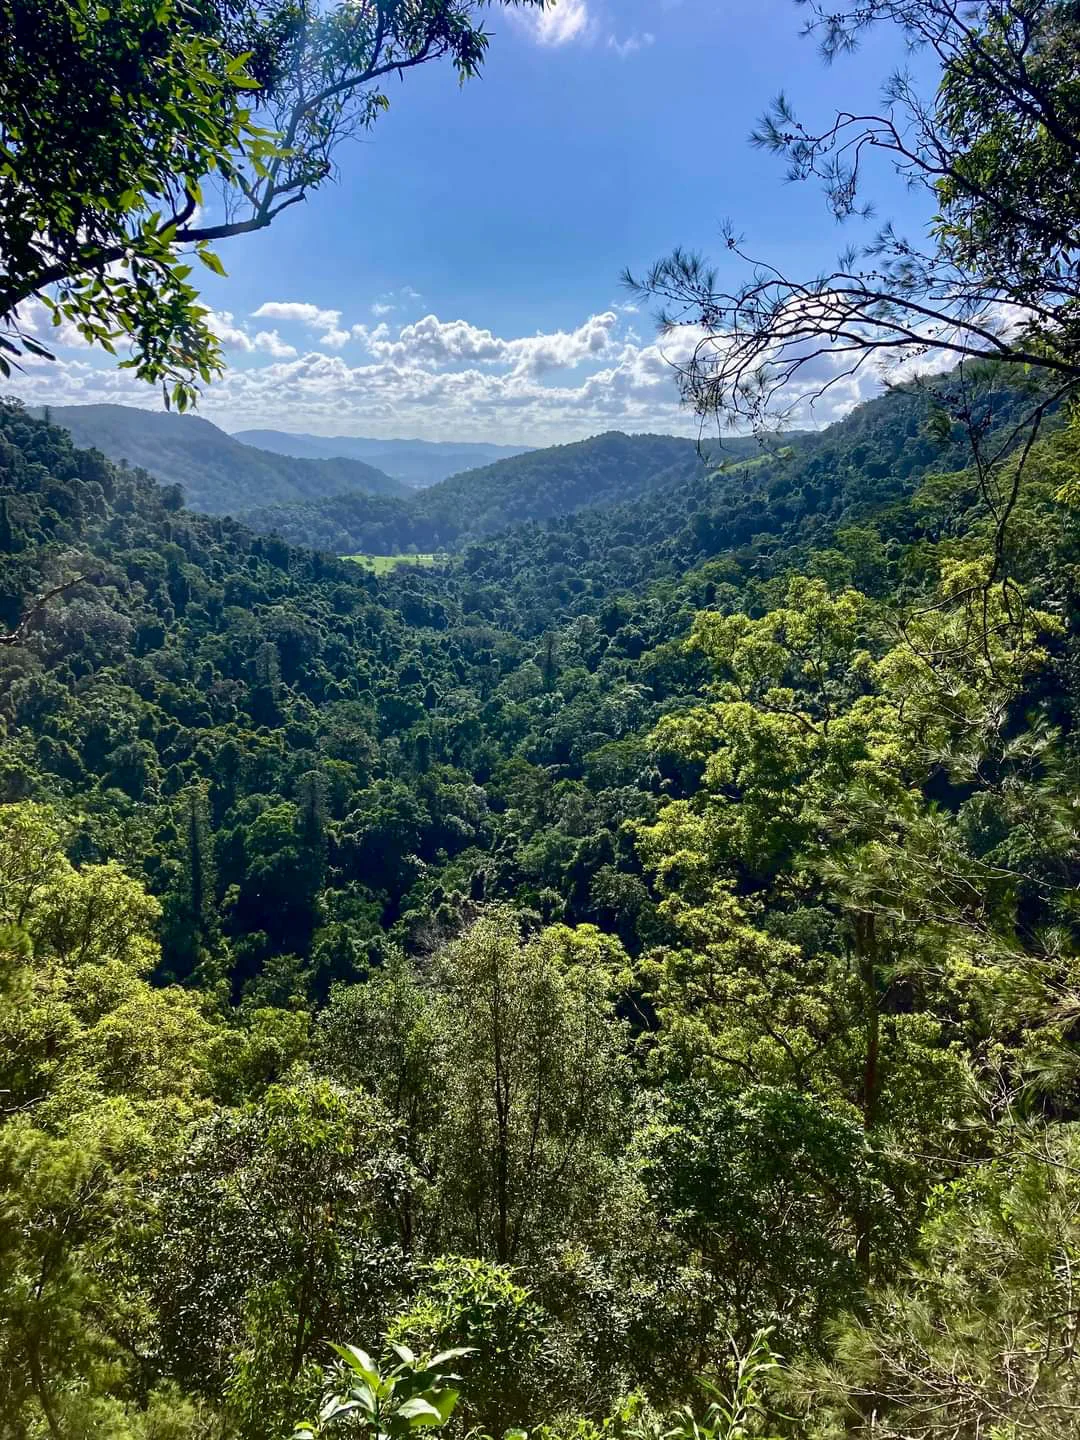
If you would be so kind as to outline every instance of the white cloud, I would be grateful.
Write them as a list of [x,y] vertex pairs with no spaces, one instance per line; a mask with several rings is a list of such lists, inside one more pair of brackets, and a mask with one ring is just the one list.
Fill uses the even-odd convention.
[[398,310],[415,312],[418,305],[422,303],[423,297],[420,292],[410,285],[405,285],[394,291],[387,292],[376,297],[370,308],[372,315],[379,319]]
[[313,304],[302,302],[280,302],[272,301],[264,303],[252,313],[254,318],[266,318],[298,322],[314,330],[324,330],[336,326],[341,320],[341,311],[334,309],[321,309]]
[[537,376],[556,369],[574,367],[585,362],[603,360],[613,353],[616,347],[615,332],[618,316],[611,310],[590,317],[586,322],[571,332],[560,331],[552,334],[527,337],[508,342],[508,348],[518,371]]
[[624,59],[641,50],[649,47],[655,43],[655,35],[650,32],[635,32],[620,40],[614,32],[607,36],[606,46],[617,54],[620,59]]
[[490,330],[478,328],[463,320],[442,322],[432,313],[422,319],[401,328],[397,340],[379,339],[374,335],[366,338],[369,351],[379,358],[400,364],[413,363],[436,366],[467,361],[493,362],[504,360],[506,342],[494,336]]
[[[64,319],[59,326],[54,325],[51,313],[41,301],[35,298],[23,302],[17,309],[19,326],[29,335],[36,339],[51,352],[61,348],[86,349],[89,344],[70,320]],[[24,356],[19,363],[24,365],[30,357]]]
[[[597,7],[596,0],[548,0],[543,9],[523,8],[512,11],[512,16],[538,45],[554,48],[574,42],[591,42],[598,39],[607,29],[604,12],[608,7],[601,3]],[[655,35],[648,31],[634,31],[622,37],[613,30],[606,33],[604,44],[622,60],[655,44]]]
[[293,301],[285,302],[271,301],[263,304],[251,314],[256,319],[272,319],[299,324],[319,336],[321,343],[337,350],[346,344],[350,337],[350,332],[340,327],[341,311],[337,309],[324,309],[310,303]]
[[511,11],[518,23],[527,29],[536,43],[545,46],[557,47],[587,36],[591,27],[591,19],[588,8],[587,0],[549,0],[543,9],[530,8]]
[[572,332],[560,331],[532,336],[505,339],[461,319],[444,322],[432,313],[400,329],[396,339],[391,339],[385,323],[370,333],[362,326],[353,326],[353,335],[366,343],[369,352],[377,359],[400,365],[415,365],[433,368],[470,363],[510,366],[515,372],[537,376],[557,369],[571,368],[589,360],[602,360],[612,354],[615,347],[614,332],[619,317],[612,310],[590,318]]
[[354,324],[351,328],[351,337],[369,345],[373,342],[379,343],[390,340],[391,330],[385,321],[381,321],[373,330],[363,323]]
[[209,310],[206,317],[207,324],[226,350],[235,350],[250,354],[255,348],[255,343],[247,333],[237,325],[231,312],[218,312]]
[[[635,317],[618,314],[613,306],[570,328],[508,337],[462,318],[444,321],[432,313],[410,324],[353,325],[345,336],[357,342],[358,364],[324,342],[302,354],[274,328],[240,336],[225,375],[205,390],[199,409],[203,415],[230,430],[268,424],[299,430],[337,434],[346,415],[350,431],[372,435],[553,444],[610,429],[697,434],[697,419],[680,405],[671,362],[685,358],[702,333],[687,326],[660,340],[642,340],[631,327]],[[158,393],[111,366],[106,356],[83,348],[61,351],[58,362],[35,367],[19,378],[17,390],[30,404],[103,401],[157,407]],[[838,382],[800,423],[824,425],[875,391],[878,379],[870,373]],[[344,332],[339,312],[290,305],[287,315],[275,314],[286,302],[270,302],[258,311],[336,339]],[[821,383],[805,377],[783,398],[797,403]],[[222,331],[238,329],[225,312],[215,318]]]
[[264,350],[276,359],[287,359],[296,357],[298,352],[295,347],[283,341],[276,329],[269,331],[261,331],[256,334],[254,341],[255,346],[259,349]]

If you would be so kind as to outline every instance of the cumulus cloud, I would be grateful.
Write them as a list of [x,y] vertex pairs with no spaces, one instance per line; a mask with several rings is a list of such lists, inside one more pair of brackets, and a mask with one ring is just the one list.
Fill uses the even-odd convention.
[[207,312],[206,321],[209,328],[219,340],[224,349],[250,353],[255,349],[255,342],[241,327],[237,325],[231,312],[218,312],[211,310]]
[[350,338],[349,331],[341,328],[341,311],[337,309],[324,309],[310,303],[290,301],[286,302],[270,301],[263,304],[251,314],[253,319],[274,319],[285,322],[297,323],[319,336],[321,342],[333,348],[341,348]]
[[[89,348],[89,344],[71,321],[64,319],[58,326],[54,325],[52,314],[42,302],[36,298],[25,301],[18,308],[17,313],[20,327],[51,351],[58,348]],[[19,364],[34,363],[35,357],[24,354]]]
[[368,345],[390,340],[391,331],[386,321],[381,321],[374,329],[363,323],[354,324],[351,328],[350,334],[353,339],[361,341]]
[[[305,352],[271,327],[249,335],[225,312],[214,317],[220,333],[236,332],[226,375],[206,389],[199,407],[203,415],[230,430],[267,424],[326,433],[341,431],[343,416],[357,434],[553,444],[610,429],[696,434],[698,421],[680,405],[673,370],[703,336],[694,327],[682,327],[660,340],[643,340],[614,307],[587,317],[577,326],[531,335],[506,336],[462,318],[446,321],[431,313],[409,324],[341,325],[339,313],[291,302],[269,302],[255,313],[307,330],[314,341]],[[29,404],[103,401],[157,407],[157,394],[109,364],[106,357],[84,348],[61,353],[57,363],[35,366],[19,378],[18,391]],[[876,389],[877,379],[869,374],[839,382],[800,423],[822,425],[845,412]],[[807,400],[821,382],[804,377],[783,400]],[[357,346],[348,356],[325,337],[342,335]]]
[[[435,366],[466,361],[499,361],[504,358],[506,342],[495,337],[491,331],[477,327],[464,320],[442,322],[432,313],[420,320],[401,328],[395,341],[381,336],[377,331],[365,337],[368,350],[379,358],[399,364],[414,363]],[[379,328],[388,334],[386,325]]]
[[559,331],[551,334],[526,337],[508,342],[508,349],[516,369],[534,377],[556,369],[573,367],[591,360],[598,361],[607,358],[616,346],[615,331],[618,321],[616,313],[610,310],[590,317],[586,322],[571,332]]
[[510,12],[539,45],[557,47],[587,36],[591,27],[591,19],[588,8],[587,0],[551,0],[542,10],[532,8],[517,10]]
[[563,331],[506,339],[461,319],[443,322],[434,313],[401,328],[394,339],[385,324],[370,332],[364,326],[353,326],[354,337],[363,340],[372,356],[401,366],[412,365],[434,368],[471,362],[512,367],[517,372],[538,376],[556,369],[571,368],[587,360],[602,360],[611,354],[615,345],[614,333],[618,318],[614,311],[608,311],[590,318],[572,332]]
[[276,359],[287,359],[296,357],[298,353],[296,348],[282,340],[277,330],[276,329],[269,331],[259,331],[254,338],[255,347],[265,351]]
[[263,303],[252,313],[254,318],[266,318],[298,322],[312,329],[326,329],[337,325],[341,318],[341,310],[321,309],[313,304],[304,302],[284,302],[272,301]]

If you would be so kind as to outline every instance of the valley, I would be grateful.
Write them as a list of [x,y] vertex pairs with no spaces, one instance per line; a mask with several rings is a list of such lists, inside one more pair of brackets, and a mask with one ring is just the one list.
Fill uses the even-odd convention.
[[1028,1440],[1080,1435],[1080,230],[1080,7],[1071,0],[802,0],[776,9],[596,0],[0,0],[0,1359],[0,1440]]

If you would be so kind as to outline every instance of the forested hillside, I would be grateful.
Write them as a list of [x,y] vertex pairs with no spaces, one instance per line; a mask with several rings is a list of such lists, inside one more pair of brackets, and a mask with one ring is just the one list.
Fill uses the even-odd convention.
[[[229,280],[215,247],[294,218],[422,65],[474,80],[501,16],[529,51],[512,78],[515,99],[568,46],[562,77],[617,73],[678,179],[719,158],[726,93],[677,91],[677,129],[627,65],[658,63],[692,6],[624,33],[597,3],[352,0],[17,2],[0,8],[0,375],[58,367],[71,394],[147,381],[172,405],[138,454],[81,447],[62,414],[0,400],[0,1440],[599,1440],[1060,1440],[1080,1433],[1080,8],[1070,0],[862,0],[850,10],[803,0],[806,31],[841,78],[867,35],[890,37],[903,61],[875,110],[840,97],[812,120],[778,96],[751,137],[861,235],[828,271],[785,208],[780,263],[754,259],[731,224],[717,265],[681,246],[624,282],[636,298],[575,329],[508,337],[465,320],[399,320],[422,296],[374,258],[378,209],[343,183],[294,256],[355,255],[370,288],[349,301],[244,298],[244,315],[288,323],[328,352],[272,372],[291,406],[319,418],[344,394],[393,415],[395,398],[486,407],[492,395],[565,435],[569,400],[632,419],[656,410],[656,358],[621,316],[654,313],[681,402],[724,446],[616,431],[454,475],[414,495],[357,459],[292,458],[251,449],[184,413],[225,368],[217,320],[195,271]],[[444,245],[427,273],[468,270],[469,155],[420,126],[449,182],[437,197]],[[527,223],[479,204],[493,274],[514,261],[518,316],[541,305],[547,230],[524,258]],[[865,232],[882,164],[926,210],[920,223]],[[680,54],[679,81],[763,52],[725,11],[722,55]],[[524,136],[477,129],[484,187]],[[436,204],[428,194],[399,257],[419,266]],[[547,218],[560,152],[548,172],[521,167]],[[146,418],[106,406],[92,420],[147,436]],[[593,153],[574,110],[572,157]],[[806,430],[823,403],[844,419]],[[371,365],[339,353],[364,340]]]
[[138,409],[121,405],[55,406],[49,411],[52,422],[68,430],[79,447],[97,449],[110,458],[146,470],[161,482],[181,484],[186,504],[209,513],[227,514],[258,504],[306,502],[351,491],[393,497],[408,495],[407,487],[375,467],[355,458],[296,459],[240,443],[211,423],[196,416]]
[[[629,436],[613,432],[569,445],[530,452],[459,474],[432,486],[400,507],[354,494],[334,496],[305,505],[261,506],[242,512],[239,518],[256,530],[280,535],[291,543],[311,545],[338,553],[398,553],[412,547],[423,552],[459,547],[468,540],[489,536],[520,522],[544,520],[585,509],[615,504],[670,487],[706,468],[694,442],[673,437],[640,435]],[[755,440],[731,439],[722,449],[725,460],[759,452]]]
[[[29,1334],[72,1435],[96,1412],[137,1429],[168,1409],[196,1435],[211,1413],[250,1436],[280,1434],[318,1385],[323,1336],[389,1333],[415,1345],[475,1342],[462,1415],[490,1430],[612,1408],[629,1385],[660,1408],[688,1395],[689,1375],[771,1320],[777,1352],[802,1366],[854,1305],[847,1345],[930,1343],[918,1312],[862,1309],[864,1275],[900,1281],[910,1248],[967,1244],[957,1226],[1019,1204],[1042,1144],[1070,1164],[1067,1136],[1031,1138],[997,1161],[981,1066],[1062,1114],[1073,1082],[1060,960],[1078,859],[1071,823],[1076,519],[1057,496],[1078,462],[1072,429],[1043,441],[1025,479],[1014,548],[1030,607],[1019,630],[1002,614],[983,660],[956,648],[985,575],[986,531],[969,471],[949,471],[962,445],[919,392],[885,396],[797,453],[697,478],[626,507],[587,511],[470,545],[452,568],[378,577],[182,509],[176,493],[73,448],[64,435],[9,405],[2,414],[4,622],[15,627],[30,596],[81,573],[3,654],[3,903],[37,958],[8,942],[3,1083],[16,1108],[4,1131],[12,1158],[8,1284],[32,1273],[55,1216],[68,1215],[60,1265],[3,1332],[7,1408],[35,1413]],[[517,1089],[502,1132],[482,1076],[493,1062]],[[108,1277],[117,1265],[141,1298],[128,1320]],[[931,1275],[903,1306],[954,1304]],[[505,1002],[521,1052],[491,1052]],[[80,1190],[84,1166],[119,1188],[106,1200]],[[1042,1275],[1034,1254],[1014,1282],[1017,1305]],[[985,403],[1004,424],[1015,394],[991,386]],[[306,1253],[319,1254],[317,1292],[300,1297]],[[285,1232],[271,1243],[245,1217],[266,1211]],[[123,1357],[116,1335],[137,1324],[139,1360]],[[1018,1211],[1034,1242],[1047,1216]],[[930,650],[947,666],[929,673],[912,656]],[[378,1267],[359,1293],[350,1277],[359,1265]],[[996,1264],[966,1251],[941,1266]]]
[[[471,535],[489,534],[525,519],[542,521],[550,517],[633,498],[669,483],[671,473],[693,473],[701,462],[692,442],[667,436],[643,435],[629,436],[612,432],[578,443],[517,456],[447,480],[418,496],[417,510],[436,527],[466,524]],[[733,442],[742,451],[753,446],[744,442]]]
[[[289,458],[243,444],[199,418],[114,406],[56,407],[50,418],[70,431],[77,445],[96,448],[112,459],[143,468],[155,479],[182,484],[186,504],[211,513],[231,514],[255,530],[335,554],[425,552],[458,547],[470,539],[490,535],[524,520],[541,521],[583,509],[617,504],[676,484],[706,467],[693,441],[664,436],[607,434],[574,444],[518,454],[455,474],[418,493],[357,459]],[[718,467],[762,452],[757,440],[732,437],[714,448]]]

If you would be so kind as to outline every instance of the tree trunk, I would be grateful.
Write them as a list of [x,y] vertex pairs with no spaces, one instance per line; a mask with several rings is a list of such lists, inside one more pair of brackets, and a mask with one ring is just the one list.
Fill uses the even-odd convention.
[[66,1440],[50,1396],[41,1364],[37,1340],[28,1341],[27,1350],[28,1362],[33,1388],[42,1410],[52,1440]]
[[[880,1081],[880,1015],[877,972],[879,955],[875,916],[870,912],[856,916],[855,927],[856,957],[865,1010],[865,1040],[861,1105],[865,1133],[870,1134],[877,1124]],[[869,1279],[872,1267],[871,1227],[868,1214],[860,1213],[857,1225],[856,1259],[865,1277]]]

